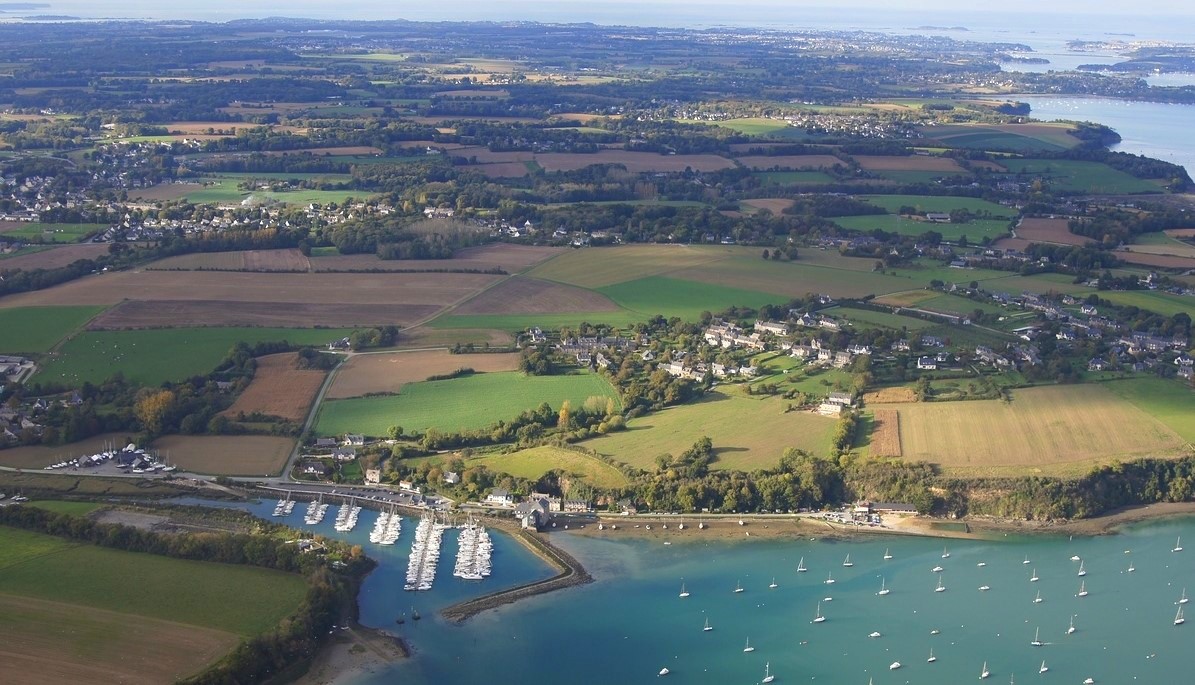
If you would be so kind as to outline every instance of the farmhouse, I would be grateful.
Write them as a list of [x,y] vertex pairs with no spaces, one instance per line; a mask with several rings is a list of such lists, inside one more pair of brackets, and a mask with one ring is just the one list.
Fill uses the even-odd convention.
[[761,333],[767,333],[778,336],[786,335],[788,331],[787,325],[783,323],[757,320],[754,325],[755,331]]
[[334,438],[317,438],[315,442],[315,448],[333,448],[339,445],[339,441]]
[[941,213],[927,212],[925,215],[926,220],[931,223],[951,223],[952,219],[950,213]]
[[818,413],[823,416],[836,417],[840,416],[844,409],[844,405],[826,402],[820,404],[818,408]]
[[827,402],[831,404],[836,404],[847,407],[854,407],[854,397],[851,393],[835,391],[829,394]]
[[356,449],[352,447],[344,447],[342,448],[338,448],[332,451],[330,456],[335,460],[339,462],[346,462],[355,460],[357,456]]
[[363,446],[365,443],[365,436],[361,434],[345,434],[344,445],[349,446]]

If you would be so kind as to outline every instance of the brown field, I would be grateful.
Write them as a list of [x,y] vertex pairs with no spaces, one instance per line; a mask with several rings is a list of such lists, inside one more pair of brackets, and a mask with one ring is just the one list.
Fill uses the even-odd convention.
[[396,143],[404,148],[421,148],[432,147],[447,150],[455,150],[468,147],[459,143],[449,142],[442,142],[430,140],[417,140],[415,141],[396,141]]
[[300,369],[296,367],[298,357],[296,353],[283,353],[260,357],[251,383],[224,413],[227,417],[235,417],[241,412],[248,414],[258,412],[296,422],[304,420],[324,380],[326,373],[320,370]]
[[64,245],[37,252],[10,257],[0,260],[0,269],[9,270],[18,270],[51,269],[66,266],[80,259],[91,259],[107,253],[108,245],[94,243]]
[[1156,267],[1186,269],[1195,268],[1195,258],[1170,255],[1149,254],[1137,251],[1116,250],[1114,255],[1129,263]]
[[338,371],[326,395],[326,399],[340,399],[358,397],[373,393],[398,393],[404,384],[423,381],[432,376],[449,374],[461,368],[471,368],[479,372],[511,371],[517,369],[520,357],[519,353],[469,354],[452,354],[445,350],[375,354],[361,354],[352,356]]
[[799,170],[829,168],[836,165],[847,166],[845,162],[831,155],[779,155],[775,156],[748,156],[736,158],[740,163],[754,170],[767,170],[775,168],[786,170]]
[[389,325],[407,325],[428,318],[441,308],[435,305],[367,305],[328,303],[288,303],[282,306],[275,302],[247,302],[179,300],[127,300],[104,312],[89,324],[89,330],[157,328],[183,326],[314,327],[318,326],[343,327]]
[[1017,227],[1015,232],[1017,238],[1031,241],[1069,245],[1081,246],[1090,242],[1088,238],[1071,233],[1068,226],[1068,219],[1032,218],[1024,218]]
[[131,191],[130,196],[134,198],[152,201],[163,201],[179,199],[202,188],[200,183],[165,183]]
[[383,154],[383,150],[370,146],[339,146],[341,147],[308,148],[280,151],[268,151],[261,153],[267,155],[299,155],[305,153],[321,156],[327,155],[340,156],[369,155],[379,155]]
[[404,331],[396,345],[397,349],[420,349],[437,346],[448,347],[457,343],[483,345],[487,343],[492,346],[502,346],[511,345],[515,340],[509,332],[492,329],[443,329],[421,326]]
[[871,435],[869,448],[872,456],[879,456],[897,457],[902,456],[900,435],[899,414],[895,409],[876,409],[873,413],[873,431]]
[[538,118],[511,116],[483,116],[449,115],[447,116],[418,116],[404,117],[404,120],[431,126],[439,126],[446,122],[467,121],[496,122],[532,124],[541,123],[543,120]]
[[1128,247],[1126,251],[1149,254],[1177,256],[1180,257],[1195,257],[1195,245],[1185,243],[1171,242],[1164,244],[1134,244]]
[[900,439],[904,459],[933,462],[951,471],[976,475],[1018,472],[1066,472],[1114,459],[1177,454],[1186,442],[1170,428],[1098,384],[1038,387],[1013,391],[1011,402],[992,400],[916,403],[891,406],[874,405],[873,409],[891,409],[899,413]]
[[52,447],[39,445],[15,447],[0,450],[0,465],[11,468],[30,469],[41,469],[46,466],[73,458],[97,453],[114,445],[118,448],[123,448],[128,442],[129,434],[121,433],[100,434],[78,442],[65,445]]
[[431,97],[470,98],[505,98],[510,96],[509,91],[502,89],[467,89],[465,90],[454,90],[434,92]]
[[0,234],[2,234],[9,231],[18,230],[25,226],[24,222],[14,221],[0,221]]
[[1195,229],[1189,229],[1172,229],[1164,231],[1165,234],[1176,239],[1186,239],[1195,238]]
[[218,108],[218,111],[231,114],[264,114],[273,113],[288,114],[318,107],[324,103],[304,102],[283,102],[263,103],[241,102],[225,107]]
[[993,242],[993,247],[1001,249],[1011,249],[1023,251],[1029,247],[1032,243],[1032,241],[1018,238],[1003,238]]
[[457,251],[451,260],[382,260],[367,254],[330,256],[313,258],[310,263],[313,271],[357,271],[370,270],[409,271],[447,269],[491,270],[496,268],[511,273],[519,272],[563,252],[564,248],[519,245],[504,243],[495,243],[487,245],[467,248]]
[[208,122],[178,121],[164,124],[170,134],[205,134],[209,128],[221,135],[234,135],[239,131],[247,131],[258,128],[268,128],[272,131],[279,132],[304,133],[308,130],[302,127],[236,122]]
[[887,387],[865,393],[864,398],[865,404],[882,403],[888,403],[890,404],[916,402],[916,398],[915,394],[911,388],[903,386],[897,387]]
[[555,115],[552,118],[570,121],[574,121],[582,123],[599,122],[610,120],[619,120],[623,116],[618,114],[606,115],[600,115],[584,113],[564,113]]
[[863,169],[870,171],[920,171],[958,173],[967,173],[953,159],[920,155],[906,156],[870,156],[861,155],[853,157]]
[[247,476],[263,476],[280,474],[296,442],[292,438],[269,436],[185,436],[174,435],[160,438],[151,446],[171,463],[186,471],[212,475]]
[[655,172],[679,172],[689,168],[698,171],[712,171],[731,168],[735,165],[729,160],[720,156],[710,154],[688,155],[662,155],[654,153],[612,150],[604,150],[593,154],[549,153],[536,155],[535,160],[547,171],[574,170],[597,164],[622,164],[630,173]]
[[450,152],[451,156],[469,159],[476,158],[477,164],[487,164],[517,162],[527,162],[535,160],[535,153],[530,151],[491,151],[485,146],[472,146],[470,147],[460,147]]
[[484,174],[490,178],[519,178],[528,175],[529,171],[525,163],[519,162],[506,162],[504,163],[491,163],[472,166],[470,168]]
[[602,294],[578,287],[533,278],[516,276],[509,279],[467,301],[453,310],[453,314],[518,314],[617,311],[618,306]]
[[[242,640],[239,636],[227,632],[71,604],[0,594],[0,670],[0,681],[9,685],[58,685],[92,683],[120,683],[128,685],[149,685],[176,681],[197,672],[229,651]],[[149,636],[153,638],[140,640],[136,649],[129,649],[129,635]]]
[[198,253],[170,257],[150,263],[144,268],[166,270],[196,270],[209,269],[251,271],[308,271],[311,266],[309,259],[300,253],[298,249],[254,250],[232,252]]
[[133,296],[149,301],[195,301],[268,302],[296,304],[413,305],[446,305],[458,302],[498,280],[500,276],[454,273],[385,273],[371,274],[315,273],[192,272],[131,271],[96,275],[35,292],[23,293],[0,300],[0,307],[60,304],[115,304]]
[[781,212],[794,204],[794,200],[786,198],[761,198],[759,199],[744,200],[741,204],[761,210],[765,209],[777,215],[781,214]]

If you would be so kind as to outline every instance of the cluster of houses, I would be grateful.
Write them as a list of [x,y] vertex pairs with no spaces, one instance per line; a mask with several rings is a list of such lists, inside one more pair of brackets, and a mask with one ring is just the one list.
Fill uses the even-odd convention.
[[298,462],[296,469],[300,475],[310,476],[321,478],[331,473],[332,469],[327,462],[328,459],[337,464],[351,462],[357,459],[358,453],[357,448],[364,446],[367,441],[363,434],[346,434],[341,437],[320,437],[315,439],[311,450]]
[[495,488],[480,503],[485,506],[511,509],[513,514],[520,522],[522,527],[528,529],[539,529],[547,525],[554,513],[587,513],[593,510],[588,501],[577,499],[564,499],[548,494],[532,492],[523,502],[517,504],[516,497],[509,490],[502,488]]
[[23,403],[15,407],[7,406],[0,406],[0,444],[8,445],[32,442],[40,438],[44,429],[44,416],[55,404],[68,407],[81,405],[84,401],[78,391],[73,391],[68,395],[55,399],[40,398]]
[[[556,350],[563,355],[573,357],[579,365],[586,366],[595,365],[599,368],[608,368],[612,361],[603,353],[613,353],[624,354],[632,352],[637,348],[640,342],[632,338],[617,336],[579,336],[561,340],[556,346]],[[528,331],[532,342],[543,342],[546,338],[540,328],[533,328]]]

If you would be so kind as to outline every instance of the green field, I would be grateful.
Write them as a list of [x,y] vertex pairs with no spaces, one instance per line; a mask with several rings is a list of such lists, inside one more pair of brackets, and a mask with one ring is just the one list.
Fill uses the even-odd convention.
[[824,313],[837,317],[843,317],[852,323],[855,330],[876,326],[896,330],[906,328],[912,332],[933,326],[931,322],[916,318],[891,313],[845,307],[835,307],[830,309],[820,310]]
[[856,198],[883,208],[890,213],[896,214],[902,206],[911,206],[921,212],[948,213],[954,210],[966,210],[976,214],[987,212],[993,217],[1010,219],[1017,214],[1017,210],[977,198],[941,196],[905,195],[861,195]]
[[835,182],[834,178],[823,172],[817,171],[762,171],[753,173],[754,176],[760,179],[764,184],[771,185],[827,184]]
[[228,631],[248,637],[269,629],[298,607],[306,592],[304,580],[298,575],[245,566],[183,560],[72,543],[55,537],[0,526],[0,585],[6,593],[110,610]]
[[128,380],[149,385],[210,373],[237,342],[254,343],[276,341],[286,341],[298,345],[320,345],[351,334],[354,329],[316,329],[212,327],[113,331],[84,331],[63,345],[56,356],[48,361],[34,378],[43,382],[59,382],[76,385],[86,382],[98,383],[119,372]]
[[1195,298],[1156,291],[1101,291],[1099,296],[1121,306],[1134,306],[1167,316],[1172,316],[1179,313],[1185,313],[1195,319]]
[[770,138],[801,138],[806,136],[806,130],[791,126],[786,121],[759,117],[741,118],[718,121],[690,120],[681,120],[686,123],[701,124],[724,127],[746,135]]
[[905,184],[933,184],[939,179],[946,177],[960,176],[965,177],[971,176],[969,172],[929,171],[901,170],[881,170],[873,172],[882,178]]
[[622,327],[643,321],[649,317],[642,314],[623,310],[582,313],[506,314],[455,315],[450,313],[432,320],[428,325],[438,329],[492,329],[506,331],[523,331],[534,326],[549,329],[565,327],[574,327],[584,322]]
[[1145,377],[1107,382],[1104,386],[1165,425],[1190,443],[1195,443],[1195,391],[1180,380]]
[[45,353],[63,338],[85,324],[105,308],[98,306],[48,306],[7,309],[0,309],[0,354]]
[[944,240],[956,241],[964,236],[973,244],[985,237],[993,238],[1010,232],[1010,222],[1006,220],[975,220],[965,223],[933,223],[914,220],[891,214],[867,215],[841,217],[836,217],[831,220],[845,229],[864,232],[880,229],[886,232],[902,235],[917,236],[932,231],[941,234]]
[[84,516],[104,506],[103,504],[96,502],[59,500],[36,500],[28,503],[28,505],[49,511],[77,516]]
[[624,487],[630,483],[627,477],[616,468],[599,459],[579,451],[552,446],[541,446],[504,454],[497,454],[474,457],[467,460],[467,467],[483,465],[492,471],[506,473],[516,477],[536,481],[551,470],[559,470],[598,488],[609,489]]
[[83,223],[34,223],[23,224],[20,228],[0,233],[0,237],[40,241],[46,243],[72,243],[80,241],[89,234],[102,231],[107,228],[107,224]]
[[1101,163],[1068,160],[1010,159],[1001,162],[1012,173],[1043,178],[1050,187],[1057,191],[1083,193],[1162,193],[1162,186],[1154,181],[1139,179]]
[[358,190],[340,191],[327,191],[303,189],[285,192],[255,191],[246,191],[237,187],[243,178],[227,177],[204,179],[209,185],[187,193],[184,199],[195,204],[219,204],[238,203],[251,196],[268,199],[287,204],[310,204],[341,203],[350,198],[363,200],[370,197],[370,193]]
[[782,296],[720,285],[660,276],[654,276],[595,289],[622,307],[649,316],[661,314],[667,319],[676,316],[689,321],[697,320],[703,311],[718,312],[733,306],[745,306],[755,308],[765,304],[781,304],[786,299]]
[[1078,143],[1077,139],[1067,133],[1071,126],[1034,123],[1022,129],[1012,125],[988,126],[981,124],[964,124],[927,127],[921,130],[928,137],[938,140],[951,147],[987,150],[1009,150],[1017,152],[1060,151],[1074,147]]
[[742,396],[733,391],[715,391],[699,402],[671,408],[628,422],[629,430],[583,441],[582,445],[616,461],[647,470],[655,470],[655,457],[665,453],[678,456],[704,435],[711,438],[716,456],[712,468],[750,471],[774,466],[787,448],[798,447],[819,455],[828,454],[831,436],[836,420],[807,412],[784,412],[787,401],[779,399],[759,399]]
[[372,436],[386,435],[390,426],[399,425],[407,432],[420,433],[431,427],[451,432],[483,428],[501,420],[511,420],[524,411],[532,409],[545,402],[557,410],[566,399],[575,407],[581,407],[589,396],[599,396],[617,399],[617,392],[604,377],[591,373],[551,376],[530,376],[517,372],[494,372],[441,381],[430,381],[406,384],[399,395],[333,400],[322,403],[316,429],[322,435],[338,435],[346,433],[362,433]]

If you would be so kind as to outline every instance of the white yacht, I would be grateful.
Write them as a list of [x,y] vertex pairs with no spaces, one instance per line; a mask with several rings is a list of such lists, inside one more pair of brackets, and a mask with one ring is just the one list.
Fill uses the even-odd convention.
[[744,592],[744,588],[741,586],[741,582],[737,582],[736,587],[733,592],[736,593],[740,593]]
[[934,591],[940,593],[945,591],[946,589],[942,582],[942,578],[940,575],[938,578],[938,582],[937,586]]
[[1039,647],[1045,644],[1040,641],[1040,628],[1035,629],[1035,636],[1034,640],[1030,644],[1032,646]]
[[890,593],[890,590],[886,588],[886,579],[882,577],[882,583],[881,590],[877,592],[877,595],[884,596]]
[[1181,544],[1181,537],[1179,537],[1176,542],[1175,546],[1172,550],[1172,552],[1182,552],[1183,548]]
[[826,581],[823,582],[826,584],[833,584],[836,582],[832,577],[832,572],[830,572]]
[[894,662],[890,664],[889,669],[892,670],[896,670],[900,668],[901,668],[902,664],[898,661],[894,661]]
[[1040,591],[1038,591],[1035,598],[1034,597],[1033,603],[1038,604],[1042,603],[1044,601],[1041,595]]
[[765,675],[761,682],[764,683],[770,683],[775,680],[775,676],[770,673],[770,662],[765,662]]
[[936,662],[937,658],[934,656],[933,652],[932,647],[931,647],[929,655],[927,659],[927,663],[932,663]]
[[658,672],[658,676],[665,676],[669,675],[670,671],[666,666],[665,668],[663,668]]
[[690,596],[690,593],[688,592],[684,583],[682,583],[682,587],[678,597],[682,598],[686,598]]
[[893,557],[890,553],[889,549],[887,547],[886,549],[883,558],[885,560],[891,560]]
[[1186,622],[1183,613],[1183,606],[1179,606],[1176,616],[1174,620],[1174,625],[1181,625]]
[[825,621],[827,619],[822,615],[820,613],[820,608],[821,604],[819,601],[815,617],[812,622],[815,623],[820,623]]
[[848,553],[842,565],[848,568],[853,567],[853,562],[851,562],[849,553]]
[[1180,599],[1180,600],[1176,603],[1180,605],[1187,604],[1189,600],[1186,595],[1185,588],[1184,586]]
[[804,565],[803,557],[800,558],[796,571],[800,573],[806,572],[807,570]]
[[1079,597],[1084,597],[1088,596],[1088,592],[1085,586],[1085,581],[1081,581],[1081,586],[1077,595]]
[[710,625],[708,617],[705,619],[705,623],[703,628],[703,632],[708,632],[713,630],[713,627]]
[[1074,623],[1074,615],[1071,615],[1070,622],[1066,634],[1069,635],[1073,634],[1076,630]]
[[1034,569],[1031,576],[1029,580],[1029,582],[1038,582],[1039,578],[1037,574],[1036,573],[1036,569]]
[[750,646],[749,642],[749,638],[748,637],[746,644],[746,645],[743,650],[743,652],[747,653],[755,651],[754,647]]
[[1080,563],[1080,567],[1077,574],[1080,577],[1084,577],[1087,573],[1085,569],[1085,562],[1081,561]]
[[778,587],[774,576],[771,583],[769,586],[770,589],[774,589]]
[[980,679],[985,679],[989,677],[990,673],[988,669],[986,661],[985,661],[981,669]]
[[874,631],[868,635],[869,638],[879,638],[882,636],[880,632],[876,631]]
[[1043,674],[1047,672],[1049,669],[1046,664],[1045,660],[1043,660],[1040,667],[1039,668],[1039,674]]

